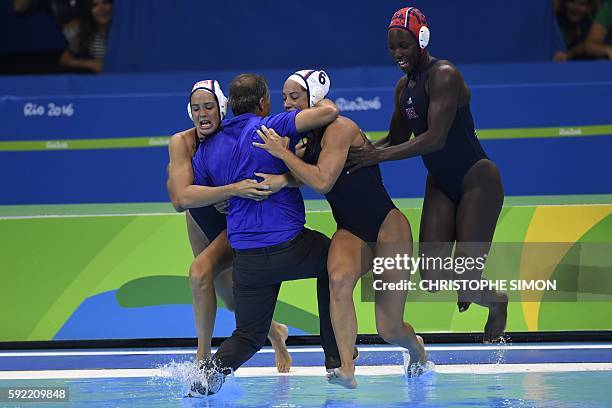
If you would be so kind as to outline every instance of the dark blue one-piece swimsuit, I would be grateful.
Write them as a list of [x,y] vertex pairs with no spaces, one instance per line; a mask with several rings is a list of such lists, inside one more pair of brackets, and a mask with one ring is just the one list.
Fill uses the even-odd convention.
[[[458,108],[442,149],[422,156],[423,161],[435,183],[449,199],[458,204],[462,195],[462,183],[465,175],[476,162],[487,157],[476,135],[473,119],[469,105]],[[406,85],[400,94],[400,108],[409,125],[410,130],[418,137],[428,130],[428,118],[429,97],[425,89],[431,70],[438,61],[434,58],[425,70],[414,77],[407,78]],[[408,140],[409,134],[401,136],[404,140],[390,140],[391,145],[400,144]],[[409,86],[412,80],[413,86]]]
[[[347,230],[367,243],[377,243],[379,230],[387,215],[392,209],[396,208],[384,186],[379,165],[369,166],[348,174],[343,170],[332,188],[325,196],[330,205],[337,227]],[[314,138],[308,141],[313,145],[308,147],[303,160],[310,164],[317,164],[321,150],[321,138]]]

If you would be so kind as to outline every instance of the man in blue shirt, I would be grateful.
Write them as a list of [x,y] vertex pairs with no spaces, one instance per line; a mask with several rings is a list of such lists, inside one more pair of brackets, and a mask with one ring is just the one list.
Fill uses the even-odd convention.
[[233,271],[236,329],[230,338],[223,342],[206,369],[208,385],[197,384],[191,389],[205,395],[216,393],[223,383],[225,376],[242,365],[264,345],[282,281],[316,277],[321,339],[328,368],[340,360],[329,315],[329,282],[327,272],[327,256],[330,240],[324,234],[304,228],[305,210],[300,190],[295,188],[283,188],[264,199],[257,200],[234,196],[225,187],[244,180],[252,180],[253,185],[265,191],[269,186],[256,180],[259,173],[278,174],[288,173],[288,169],[282,161],[252,145],[262,141],[256,133],[263,125],[289,137],[289,149],[294,149],[300,138],[301,133],[327,125],[338,117],[338,109],[330,100],[324,100],[307,110],[286,112],[270,116],[270,98],[268,86],[264,78],[254,74],[243,74],[235,78],[230,85],[229,100],[235,117],[224,121],[220,131],[201,145],[193,160],[195,184],[210,186],[208,199],[212,203],[228,199],[227,235],[234,252],[234,266]]

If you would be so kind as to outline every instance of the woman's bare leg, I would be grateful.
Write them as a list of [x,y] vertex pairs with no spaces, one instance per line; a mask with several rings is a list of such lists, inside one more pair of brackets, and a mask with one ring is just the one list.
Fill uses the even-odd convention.
[[353,299],[353,291],[357,281],[362,274],[368,270],[371,264],[371,251],[362,240],[346,230],[338,229],[332,238],[328,258],[328,270],[330,277],[330,314],[341,361],[341,367],[334,369],[328,376],[329,382],[349,388],[355,388],[357,384],[354,375],[355,368],[353,358],[357,329],[357,321]]
[[[231,264],[231,251],[224,231],[199,254],[192,263],[189,272],[189,279],[192,292],[195,321],[198,335],[198,348],[196,354],[196,362],[210,357],[211,352],[211,342],[214,326],[217,308],[217,301],[214,281],[216,272]],[[224,303],[228,303],[233,306],[233,299],[230,295],[229,299],[223,299]]]
[[[500,176],[496,167],[491,161],[484,159],[475,164],[466,175],[464,179],[464,191],[457,210],[456,223],[457,237],[455,257],[467,257],[475,259],[482,257],[486,259],[486,255],[489,251],[500,212],[503,204],[504,194]],[[459,292],[459,300],[465,302],[473,302],[489,309],[489,314],[484,331],[484,341],[489,342],[497,339],[502,335],[506,325],[508,300],[506,295],[489,290],[473,292],[469,291]],[[482,280],[483,269],[474,268],[464,272],[461,279],[472,280]]]
[[[375,291],[375,304],[377,331],[386,342],[398,345],[407,349],[410,355],[410,364],[408,374],[419,374],[421,369],[420,365],[426,362],[427,358],[422,339],[415,332],[412,326],[404,321],[404,313],[407,295],[407,290],[388,290]],[[412,256],[412,239],[410,225],[404,215],[399,210],[395,209],[388,213],[379,232],[375,253],[376,257],[395,259],[398,254],[403,257],[405,255]],[[410,271],[402,269],[386,269],[379,277],[385,283],[391,283],[400,284],[404,281],[410,281]]]

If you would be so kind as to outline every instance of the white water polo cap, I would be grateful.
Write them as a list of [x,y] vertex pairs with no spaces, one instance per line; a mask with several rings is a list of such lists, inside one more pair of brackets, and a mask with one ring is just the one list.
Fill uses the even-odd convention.
[[196,90],[204,90],[211,93],[215,96],[217,103],[219,109],[220,121],[224,119],[226,115],[227,111],[228,100],[223,93],[219,84],[216,80],[204,80],[198,82],[193,85],[191,92],[189,96],[189,101],[187,106],[187,110],[190,120],[194,121],[193,120],[191,109],[191,102],[190,104],[191,97]]
[[310,108],[326,97],[330,89],[330,80],[327,74],[321,70],[300,70],[291,75],[288,79],[300,84],[307,92],[309,104]]

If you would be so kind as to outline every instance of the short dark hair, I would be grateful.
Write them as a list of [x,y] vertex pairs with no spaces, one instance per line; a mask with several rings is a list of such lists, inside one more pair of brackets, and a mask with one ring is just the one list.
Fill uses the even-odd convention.
[[229,101],[233,114],[236,116],[246,113],[254,113],[261,98],[266,98],[269,94],[267,81],[262,76],[255,74],[240,74],[231,81],[229,91]]

